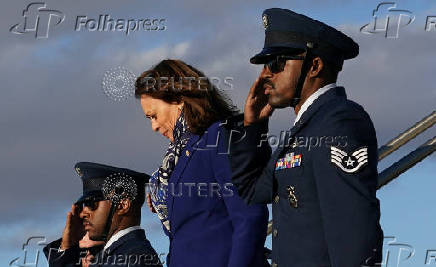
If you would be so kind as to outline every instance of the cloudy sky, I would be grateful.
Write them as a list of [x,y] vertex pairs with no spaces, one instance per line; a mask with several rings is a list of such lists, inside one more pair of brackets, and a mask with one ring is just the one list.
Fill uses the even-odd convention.
[[[360,32],[360,27],[373,21],[372,12],[380,2],[371,0],[349,1],[342,0],[270,1],[167,1],[121,0],[73,1],[57,0],[45,1],[47,9],[60,11],[66,18],[56,26],[58,17],[52,16],[47,38],[35,38],[35,32],[30,29],[22,35],[10,32],[11,27],[24,22],[23,11],[32,1],[8,0],[0,10],[1,31],[0,46],[0,83],[2,87],[0,101],[0,168],[2,172],[0,202],[1,219],[0,262],[6,267],[12,259],[23,256],[21,246],[30,236],[44,236],[49,241],[61,235],[67,209],[80,193],[82,184],[72,169],[77,161],[94,161],[149,172],[157,168],[168,142],[152,130],[141,111],[138,101],[131,97],[123,101],[116,101],[103,93],[102,80],[106,72],[121,66],[136,76],[166,57],[181,59],[203,70],[206,75],[221,78],[231,78],[232,88],[221,86],[241,109],[249,87],[260,71],[260,66],[249,65],[249,58],[262,48],[264,35],[261,14],[264,9],[272,7],[288,8],[325,22],[347,33],[360,45],[360,56],[346,63],[337,83],[346,87],[348,97],[362,105],[374,120],[380,146],[425,116],[435,110],[436,96],[434,74],[436,27],[429,31],[425,30],[427,16],[436,16],[436,3],[430,0],[398,1],[395,10],[379,10],[380,21],[389,13],[393,21],[402,13],[398,38],[386,38],[384,33],[366,34]],[[390,251],[388,266],[395,266],[398,255],[401,261],[399,266],[425,266],[427,250],[436,250],[434,227],[436,220],[433,204],[436,200],[433,190],[436,185],[436,157],[434,154],[378,192],[382,210],[381,222],[386,236],[395,237],[396,241],[387,237],[385,249]],[[104,31],[85,29],[75,30],[77,16],[86,19],[98,19],[100,15],[108,15],[114,19],[164,19],[165,30],[153,31]],[[151,242],[160,254],[167,251],[168,242],[163,235],[158,219],[143,208],[143,225]],[[379,164],[380,171],[435,135],[434,127]],[[288,129],[295,116],[291,109],[275,112],[271,121],[271,132]],[[414,20],[407,26],[408,16],[414,16]],[[412,246],[415,254],[406,259]],[[400,256],[398,252],[402,246],[406,248]],[[38,266],[45,266],[46,262],[42,259]],[[40,11],[42,19],[47,11]]]

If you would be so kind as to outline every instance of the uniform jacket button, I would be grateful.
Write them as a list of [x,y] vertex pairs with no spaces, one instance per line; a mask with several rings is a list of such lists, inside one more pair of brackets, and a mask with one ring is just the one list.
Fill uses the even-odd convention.
[[274,203],[277,203],[275,204],[279,203],[279,197],[277,194],[274,199]]
[[188,156],[190,156],[190,153],[187,149],[185,152],[186,156],[190,157]]
[[278,267],[278,265],[277,264],[273,262],[271,266],[272,267]]
[[273,232],[273,237],[277,237],[278,233],[277,229],[274,229]]

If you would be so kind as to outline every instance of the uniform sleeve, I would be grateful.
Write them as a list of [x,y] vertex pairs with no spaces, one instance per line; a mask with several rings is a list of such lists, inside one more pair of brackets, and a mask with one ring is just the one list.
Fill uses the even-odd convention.
[[232,239],[232,249],[230,255],[228,267],[244,267],[261,266],[266,261],[264,253],[264,245],[266,237],[267,225],[269,216],[267,206],[263,204],[251,205],[247,205],[238,194],[236,187],[232,186],[231,171],[227,153],[220,153],[227,142],[226,137],[224,142],[219,141],[218,150],[211,150],[210,153],[213,170],[215,178],[224,190],[222,192],[222,196],[234,228]]
[[57,240],[50,243],[44,247],[43,251],[46,257],[50,267],[66,267],[81,266],[80,257],[80,250],[78,246],[73,247],[65,250],[66,251],[59,251],[62,238]]
[[232,172],[232,182],[236,187],[239,194],[247,204],[267,204],[272,202],[273,190],[273,182],[274,162],[270,161],[271,153],[271,148],[268,143],[267,139],[268,127],[268,119],[246,127],[241,126],[236,123],[232,124],[230,132],[231,138],[229,139],[230,149],[229,159]]
[[324,121],[330,123],[321,129],[325,136],[345,137],[345,141],[340,145],[323,145],[317,148],[312,154],[311,165],[316,182],[325,237],[332,266],[344,267],[355,266],[372,266],[376,262],[381,262],[381,250],[383,235],[379,223],[379,203],[376,197],[376,190],[378,174],[377,169],[377,144],[375,132],[369,117],[364,111],[358,112],[352,112],[346,110],[329,113]]

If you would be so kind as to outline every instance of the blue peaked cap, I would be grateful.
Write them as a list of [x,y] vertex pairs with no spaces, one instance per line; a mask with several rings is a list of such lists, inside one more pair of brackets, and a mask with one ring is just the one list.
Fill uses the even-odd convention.
[[80,177],[83,183],[83,193],[81,197],[75,203],[80,203],[91,199],[98,200],[104,200],[103,189],[103,185],[105,181],[108,177],[120,174],[131,177],[135,182],[138,187],[143,187],[148,181],[150,176],[144,173],[137,172],[129,169],[116,167],[97,163],[89,162],[78,162],[74,167],[76,172]]
[[265,64],[272,56],[284,54],[295,54],[304,52],[308,41],[315,45],[311,52],[315,55],[319,56],[329,61],[342,65],[343,61],[349,59],[356,57],[359,53],[359,46],[348,36],[330,26],[301,14],[296,13],[290,10],[278,8],[272,8],[264,11],[262,15],[262,20],[265,30],[265,40],[263,50],[250,59],[250,62],[254,64]]

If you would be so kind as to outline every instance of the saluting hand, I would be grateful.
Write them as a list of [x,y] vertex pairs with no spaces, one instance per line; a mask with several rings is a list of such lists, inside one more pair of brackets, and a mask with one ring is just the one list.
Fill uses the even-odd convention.
[[67,213],[66,224],[63,232],[61,245],[60,249],[65,250],[74,246],[78,244],[79,240],[81,240],[85,233],[83,224],[82,220],[79,215],[80,213],[80,209],[78,205],[73,204],[70,211]]
[[251,87],[245,103],[244,112],[244,125],[247,126],[254,123],[267,118],[272,115],[274,109],[268,102],[268,95],[265,94],[265,87],[264,89],[265,80],[263,77],[266,70],[264,68],[259,76]]

